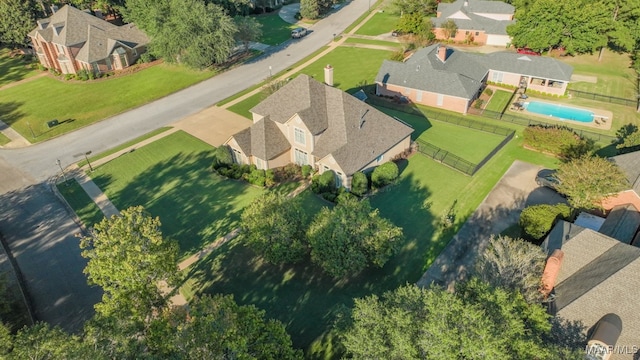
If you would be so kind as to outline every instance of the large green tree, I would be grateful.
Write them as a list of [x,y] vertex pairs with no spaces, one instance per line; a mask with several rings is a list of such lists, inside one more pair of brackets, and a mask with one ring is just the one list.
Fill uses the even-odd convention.
[[[631,1],[623,0],[602,0],[601,2],[605,9],[605,14],[608,14],[612,20],[612,25],[606,33],[608,40],[609,46],[615,50],[620,50],[628,52],[635,50],[637,44],[640,39],[640,1],[635,0]],[[602,50],[598,59],[602,60]]]
[[476,266],[476,273],[479,278],[495,287],[504,288],[513,291],[520,292],[529,303],[537,303],[543,298],[539,291],[546,258],[546,254],[540,247],[520,239],[515,239],[505,236],[493,236],[489,242],[488,246],[478,259]]
[[321,10],[320,0],[300,0],[300,14],[303,18],[310,19],[316,19],[320,16]]
[[541,306],[528,304],[519,293],[492,287],[475,279],[459,286],[455,294],[437,288],[421,289],[414,285],[408,285],[386,293],[380,298],[374,295],[356,300],[351,316],[352,323],[343,334],[343,343],[349,356],[358,359],[557,359],[557,348],[541,343],[541,336],[551,330],[549,317]]
[[104,292],[101,303],[94,305],[98,314],[105,317],[125,317],[133,322],[145,323],[152,314],[166,305],[166,300],[157,285],[161,280],[173,285],[177,279],[177,262],[178,246],[176,242],[164,239],[161,233],[159,219],[150,217],[140,205],[122,211],[121,216],[114,216],[109,219],[104,219],[95,226],[91,235],[81,240],[82,256],[89,260],[84,271],[87,275],[90,283],[100,286]]
[[394,225],[388,220],[380,216],[378,210],[373,210],[368,200],[359,201],[352,196],[342,198],[332,211],[325,207],[317,214],[307,233],[308,240],[311,248],[311,258],[329,274],[336,278],[359,272],[369,265],[382,267],[399,248],[402,237],[402,229]]
[[36,27],[36,18],[37,8],[34,0],[0,0],[0,42],[12,46],[24,46],[31,42],[27,37],[27,34]]
[[270,262],[276,264],[297,262],[306,254],[307,250],[305,232],[307,224],[306,217],[298,198],[290,198],[274,192],[269,192],[253,201],[242,213],[242,228],[244,237],[252,248]]
[[517,47],[528,47],[534,50],[539,51],[550,49],[554,46],[559,45],[561,41],[564,28],[561,15],[564,10],[563,2],[554,0],[539,0],[534,2],[530,9],[517,18],[515,23],[507,27],[507,32],[512,38],[512,44]]
[[211,3],[206,4],[203,0],[127,0],[126,8],[123,12],[126,20],[135,23],[151,37],[150,52],[168,62],[182,63],[195,68],[204,68],[216,63],[220,63],[227,60],[235,45],[234,36],[237,30],[232,18],[218,5]]
[[235,35],[235,39],[239,42],[243,44],[245,51],[249,51],[250,42],[254,42],[259,41],[262,35],[262,25],[257,21],[255,17],[241,16],[235,16],[234,21],[238,31]]
[[628,181],[623,171],[614,163],[606,159],[595,156],[586,156],[561,164],[555,177],[560,181],[557,187],[557,191],[563,194],[567,195],[569,203],[573,208],[580,209],[591,209],[602,207],[601,201],[609,195],[614,194],[629,187]]
[[431,15],[435,15],[438,3],[438,1],[434,0],[392,0],[389,7],[388,7],[391,12],[399,15],[404,16],[408,14],[417,14],[421,15],[421,21],[425,17]]

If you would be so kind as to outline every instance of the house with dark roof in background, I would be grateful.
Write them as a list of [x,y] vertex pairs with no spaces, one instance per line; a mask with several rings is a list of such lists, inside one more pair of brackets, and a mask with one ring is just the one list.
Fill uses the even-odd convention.
[[[431,19],[434,26],[433,31],[437,40],[452,40],[456,42],[471,42],[483,45],[506,46],[511,42],[510,38],[506,31],[506,27],[510,24],[514,23],[513,17],[514,17],[515,8],[511,5],[501,1],[467,0],[457,0],[452,3],[439,2],[437,9],[437,17]],[[451,19],[457,26],[457,31],[455,35],[450,38],[443,28],[443,24]]]
[[608,197],[604,199],[602,205],[604,210],[608,211],[618,206],[626,204],[630,204],[634,206],[636,210],[640,211],[640,151],[637,151],[615,156],[610,158],[610,160],[620,167],[625,174],[630,185],[629,189],[623,191]]
[[376,94],[380,96],[400,96],[416,103],[462,113],[466,113],[475,99],[479,97],[488,82],[529,89],[552,95],[564,95],[573,71],[572,67],[553,58],[537,56],[530,56],[509,52],[499,52],[487,54],[466,53],[438,43],[419,50],[404,62],[385,60],[376,77]]
[[350,188],[351,178],[355,172],[369,170],[392,159],[410,148],[412,128],[385,114],[347,93],[319,82],[303,74],[290,81],[283,87],[250,110],[253,117],[253,126],[237,133],[224,143],[230,147],[235,162],[241,164],[253,164],[259,169],[271,169],[293,163],[300,165],[310,165],[320,173],[327,171],[334,171],[337,186]]
[[549,307],[551,313],[569,321],[583,323],[585,332],[607,314],[616,314],[622,322],[622,330],[616,344],[620,350],[611,354],[610,360],[637,359],[640,354],[640,345],[637,335],[640,331],[640,318],[637,311],[637,300],[640,296],[640,247],[628,244],[628,234],[637,232],[638,225],[637,219],[621,223],[618,219],[613,219],[610,226],[608,217],[601,229],[596,231],[563,221],[557,223],[542,244],[543,249],[550,255],[557,249],[561,249],[564,254]]
[[145,52],[149,40],[147,36],[133,24],[117,26],[71,6],[65,5],[48,18],[37,21],[38,26],[28,34],[32,41],[35,52],[42,65],[48,68],[57,70],[64,74],[75,74],[82,69],[96,73],[100,73],[123,69],[133,65],[140,55]]

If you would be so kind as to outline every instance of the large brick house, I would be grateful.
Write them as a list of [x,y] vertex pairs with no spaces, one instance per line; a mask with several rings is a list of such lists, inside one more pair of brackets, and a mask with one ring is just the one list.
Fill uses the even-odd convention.
[[83,69],[97,73],[123,69],[133,64],[146,49],[149,39],[144,33],[132,24],[117,26],[71,6],[66,5],[48,18],[37,21],[38,26],[28,34],[32,41],[34,49],[42,65],[48,68],[56,69],[64,74],[74,74]]
[[[512,5],[499,1],[469,0],[456,0],[455,2],[449,3],[439,2],[437,10],[437,17],[431,19],[434,26],[433,31],[437,39],[442,40],[452,40],[458,42],[472,42],[483,45],[505,46],[510,42],[510,38],[507,34],[506,27],[514,22],[513,18],[515,9]],[[450,38],[443,28],[443,24],[449,20],[451,20],[457,25],[457,32]]]
[[518,87],[523,86],[528,89],[552,95],[564,95],[573,71],[572,67],[557,60],[548,57],[523,55],[511,52],[498,52],[487,54],[466,53],[440,44],[435,44],[419,50],[404,62],[385,60],[376,77],[376,95],[402,96],[416,103],[462,113],[466,113],[474,100],[480,95],[488,82]]
[[298,76],[252,109],[253,123],[251,127],[237,133],[225,142],[231,149],[235,162],[242,164],[254,164],[260,169],[270,169],[293,163],[313,166],[319,173],[334,171],[337,185],[350,188],[352,174],[358,171],[366,171],[388,161],[410,148],[412,128],[385,114],[347,93],[319,82],[304,74]]

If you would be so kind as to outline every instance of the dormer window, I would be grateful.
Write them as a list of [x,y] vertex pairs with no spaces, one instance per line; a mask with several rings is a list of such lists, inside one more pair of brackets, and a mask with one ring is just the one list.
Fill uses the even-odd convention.
[[296,127],[295,129],[294,127],[294,136],[295,142],[300,144],[305,145],[306,143],[306,135],[304,130]]

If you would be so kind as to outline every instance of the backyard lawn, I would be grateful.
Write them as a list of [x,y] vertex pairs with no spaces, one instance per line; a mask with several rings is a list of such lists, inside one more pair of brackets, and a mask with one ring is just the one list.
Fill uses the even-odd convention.
[[0,87],[16,81],[19,81],[43,72],[32,68],[30,60],[26,60],[21,56],[17,56],[13,58],[9,57],[10,50],[6,48],[0,48]]
[[65,182],[57,185],[58,190],[64,197],[68,203],[85,226],[89,228],[101,221],[104,217],[103,213],[95,203],[91,199],[82,188],[75,179],[70,179]]
[[262,35],[260,42],[271,45],[277,45],[291,38],[291,30],[297,25],[286,23],[278,14],[277,10],[267,14],[258,15],[254,18],[262,25]]
[[[160,64],[130,75],[92,82],[69,82],[48,77],[44,77],[10,88],[0,90],[0,111],[3,115],[3,120],[30,141],[37,142],[65,133],[154,100],[201,81],[214,75],[212,71],[194,71],[181,66]],[[46,122],[55,118],[62,123],[51,129],[47,128]],[[33,139],[29,125],[35,134],[35,139]]]
[[382,12],[376,12],[374,16],[366,23],[355,32],[355,34],[364,35],[374,36],[392,32],[396,27],[400,19],[400,16],[396,14],[393,14],[389,11],[384,11]]
[[584,75],[597,78],[597,82],[583,81],[570,82],[569,89],[573,89],[628,99],[635,99],[637,94],[637,76],[635,72],[631,67],[631,60],[628,54],[618,54],[606,49],[602,61],[598,61],[598,52],[591,55],[583,55],[572,57],[567,56],[559,60],[565,62],[574,67],[574,74],[579,75]]
[[159,216],[162,223],[162,230],[164,235],[179,242],[181,255],[185,256],[198,251],[205,245],[226,234],[239,225],[238,221],[243,208],[262,193],[262,189],[250,186],[245,183],[221,178],[210,171],[213,147],[183,132],[179,131],[100,166],[90,175],[118,209],[123,209],[136,205],[142,205],[154,216]]
[[504,90],[495,90],[489,102],[486,107],[486,110],[488,110],[500,113],[506,108],[510,99],[511,99],[512,93]]

